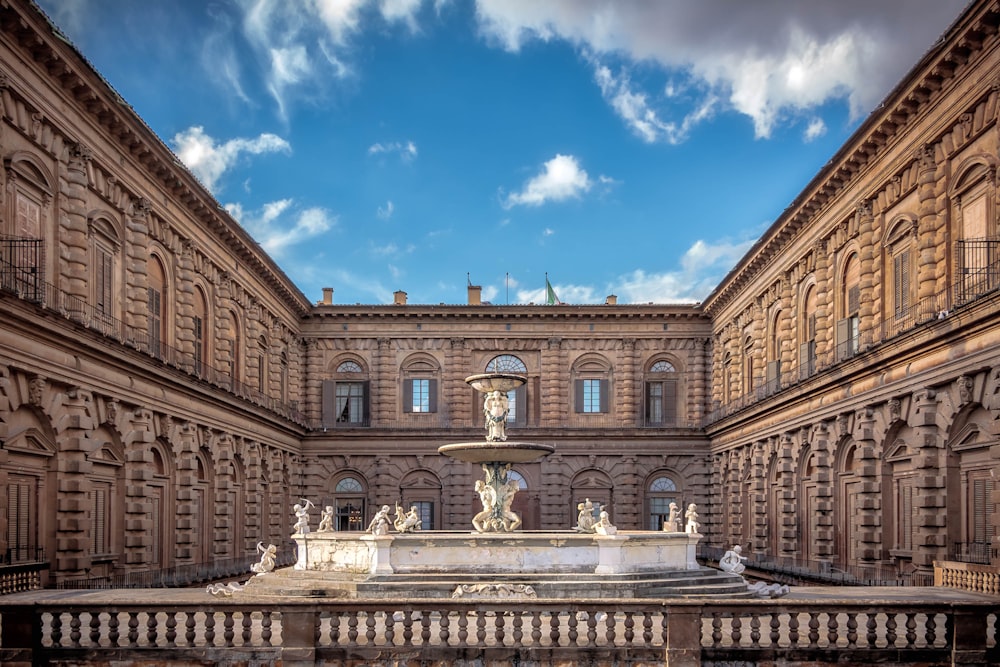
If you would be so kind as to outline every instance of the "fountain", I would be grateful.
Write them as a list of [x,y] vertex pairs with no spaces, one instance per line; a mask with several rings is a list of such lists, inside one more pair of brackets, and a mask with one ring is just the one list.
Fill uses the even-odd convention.
[[[744,595],[746,583],[737,575],[699,566],[695,549],[700,538],[694,505],[690,505],[686,530],[682,532],[677,519],[660,531],[620,530],[613,525],[608,510],[582,502],[576,526],[557,530],[521,531],[521,518],[510,508],[520,485],[511,474],[514,465],[536,461],[554,452],[553,445],[507,440],[508,393],[526,383],[526,377],[499,372],[466,377],[468,384],[482,393],[486,432],[485,440],[441,445],[437,452],[456,460],[481,466],[484,474],[474,487],[483,507],[472,519],[472,531],[422,531],[415,507],[406,512],[397,501],[396,516],[390,533],[389,505],[382,505],[365,533],[330,530],[329,521],[316,532],[310,532],[308,523],[296,523],[297,563],[292,567],[252,578],[246,589],[257,594],[387,598],[408,597],[556,598],[563,599]],[[600,521],[593,514],[600,508]]]

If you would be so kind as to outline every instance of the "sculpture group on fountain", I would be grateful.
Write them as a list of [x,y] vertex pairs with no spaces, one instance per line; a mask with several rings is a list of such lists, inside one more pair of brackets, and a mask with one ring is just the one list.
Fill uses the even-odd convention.
[[577,525],[573,527],[577,532],[586,533],[594,533],[602,535],[613,535],[617,534],[617,528],[611,523],[609,512],[598,503],[594,503],[587,497],[584,502],[578,503],[577,507],[578,511]]
[[509,476],[511,464],[499,465],[482,464],[486,480],[476,480],[475,490],[479,495],[483,509],[473,517],[472,522],[475,529],[478,533],[497,532],[512,532],[521,525],[521,518],[511,509],[514,498],[520,487],[518,480]]
[[486,440],[490,442],[506,441],[506,423],[509,412],[509,400],[505,392],[494,390],[485,394],[484,405],[483,409],[487,433]]
[[683,531],[681,528],[681,521],[680,510],[676,502],[669,503],[669,512],[668,517],[664,522],[662,529],[665,532],[682,532],[690,534],[700,534],[700,524],[696,503],[690,503],[687,508],[684,515],[685,522]]
[[721,570],[740,576],[743,580],[749,592],[760,598],[775,598],[783,596],[790,592],[789,586],[777,583],[767,583],[763,581],[759,581],[752,583],[746,581],[744,574],[746,567],[744,563],[748,558],[742,555],[742,549],[741,545],[736,545],[722,555],[719,561],[719,566]]

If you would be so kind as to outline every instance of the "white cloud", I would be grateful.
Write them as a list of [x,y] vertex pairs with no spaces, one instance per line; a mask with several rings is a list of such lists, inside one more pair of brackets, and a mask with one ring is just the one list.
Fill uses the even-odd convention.
[[822,119],[817,117],[811,120],[804,133],[803,137],[805,142],[810,142],[825,134],[827,128],[825,123]]
[[390,199],[384,207],[380,205],[377,209],[376,214],[379,219],[387,220],[392,217],[394,211],[394,207],[393,203]]
[[550,201],[561,201],[571,198],[576,198],[591,188],[592,182],[586,171],[582,169],[577,159],[573,156],[559,154],[545,163],[541,172],[526,183],[520,192],[509,194],[503,202],[504,209],[519,205],[538,206]]
[[385,143],[377,142],[368,148],[368,155],[389,154],[398,154],[402,160],[408,161],[416,158],[418,153],[416,144],[412,141],[404,142],[389,142]]
[[318,207],[296,209],[292,199],[283,199],[265,204],[259,211],[245,212],[239,203],[227,204],[226,208],[257,241],[265,251],[276,257],[280,257],[285,249],[321,235],[336,226],[338,218],[328,210]]
[[614,287],[621,303],[694,303],[702,301],[753,245],[753,240],[738,242],[722,241],[712,244],[699,239],[682,256],[680,270],[651,274],[639,269],[621,277]]
[[[855,118],[869,111],[941,33],[948,20],[957,15],[967,0],[909,0],[901,13],[898,3],[845,0],[835,3],[790,3],[785,0],[756,0],[752,2],[703,2],[624,0],[476,0],[480,32],[509,51],[517,51],[525,41],[562,39],[579,46],[592,60],[614,58],[627,63],[657,66],[670,81],[656,100],[641,91],[624,75],[598,65],[596,78],[605,98],[629,127],[646,141],[684,140],[684,129],[716,107],[713,99],[726,100],[730,108],[751,118],[757,137],[768,137],[776,125],[833,99],[846,99]],[[686,79],[702,92],[699,98],[678,94],[677,79]]]
[[175,135],[173,139],[174,149],[179,159],[199,178],[206,188],[214,192],[220,178],[236,164],[242,154],[250,154],[254,155],[277,152],[290,153],[291,148],[287,141],[273,134],[265,133],[253,139],[240,138],[218,143],[199,126],[194,126]]

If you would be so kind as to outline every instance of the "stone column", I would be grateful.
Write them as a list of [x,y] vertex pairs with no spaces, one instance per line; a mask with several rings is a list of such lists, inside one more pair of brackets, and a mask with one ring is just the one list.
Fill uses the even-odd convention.
[[776,509],[775,514],[778,518],[778,556],[795,557],[799,549],[799,535],[798,524],[799,506],[796,500],[796,482],[797,476],[793,454],[794,441],[791,433],[785,433],[780,438],[777,455],[778,455],[776,481],[779,489],[774,495],[779,505]]
[[935,147],[931,144],[926,144],[917,151],[916,158],[918,162],[918,186],[917,191],[919,200],[918,221],[917,299],[920,304],[920,320],[933,319],[936,312],[934,300],[936,289],[936,236],[938,224],[937,207],[935,200],[937,159],[935,153]]
[[546,399],[543,403],[543,418],[541,426],[550,426],[566,424],[569,417],[568,398],[569,372],[566,362],[566,353],[563,347],[563,340],[559,337],[550,337],[543,353],[542,362],[542,396]]
[[71,144],[68,148],[66,168],[60,171],[59,224],[59,260],[59,288],[72,298],[62,305],[75,319],[81,321],[84,316],[82,306],[90,302],[88,284],[88,227],[86,201],[86,193],[88,185],[87,169],[91,154],[90,149],[80,144]]
[[181,253],[177,259],[176,302],[176,345],[181,353],[181,358],[176,360],[182,368],[189,372],[199,370],[194,368],[195,346],[194,319],[195,312],[194,305],[194,267],[191,244],[188,240],[183,245]]
[[622,340],[621,375],[621,381],[617,392],[620,396],[620,411],[617,417],[622,423],[629,423],[633,426],[637,426],[642,418],[640,409],[637,405],[637,378],[640,374],[636,366],[636,338],[626,338]]
[[934,389],[926,389],[914,395],[911,423],[916,437],[917,455],[915,466],[917,470],[914,493],[914,529],[913,562],[921,573],[932,574],[934,561],[945,556],[947,546],[946,515],[946,477],[943,473],[946,467],[944,437],[937,424],[938,400]]
[[816,350],[817,370],[830,365],[835,360],[834,349],[835,342],[831,338],[831,333],[835,327],[835,314],[833,310],[834,303],[833,298],[834,292],[837,288],[834,278],[831,274],[829,263],[830,259],[827,253],[827,244],[825,240],[817,242],[815,249],[816,259],[816,292],[817,296],[816,315],[816,337],[815,342]]
[[806,518],[814,522],[813,539],[818,560],[830,562],[835,552],[834,527],[834,485],[830,436],[830,431],[826,422],[820,422],[814,426],[812,434],[812,445],[814,460],[814,473],[817,482],[815,516]]
[[[149,411],[137,408],[126,412],[125,418],[123,443],[125,451],[125,491],[124,562],[129,568],[138,569],[150,562],[150,548],[153,543],[153,531],[162,531],[164,527],[155,524],[157,517],[150,517],[151,511],[147,484],[152,475],[153,454],[150,448],[155,439]],[[119,410],[114,402],[108,402],[106,421],[113,423]],[[161,534],[160,539],[170,541],[173,536]]]
[[860,278],[859,283],[859,329],[861,333],[861,340],[869,340],[873,343],[877,342],[881,337],[876,335],[877,327],[873,316],[874,294],[876,289],[874,277],[875,265],[874,222],[872,212],[872,202],[868,200],[860,200],[857,205],[857,212],[859,224],[859,242],[860,246],[859,263]]
[[200,509],[196,507],[194,489],[197,472],[197,463],[195,455],[198,449],[197,426],[191,422],[185,422],[178,428],[175,447],[176,457],[177,485],[176,494],[177,503],[175,524],[176,528],[176,544],[175,559],[178,564],[194,563],[196,559],[197,521],[194,513]]
[[879,459],[875,434],[876,423],[874,409],[869,406],[858,411],[855,416],[854,440],[856,444],[856,452],[857,474],[860,480],[860,491],[858,501],[858,507],[861,513],[857,519],[859,528],[857,536],[858,542],[858,558],[863,561],[876,561],[881,558],[883,534],[882,527],[882,495],[879,480]]
[[[58,475],[58,496],[56,522],[57,540],[57,551],[55,566],[57,580],[66,580],[84,577],[91,567],[88,513],[90,506],[88,502],[88,492],[92,489],[88,478],[94,465],[86,458],[96,445],[90,437],[96,425],[92,395],[79,387],[68,387],[63,396],[52,424],[58,435],[57,439],[59,450],[56,460],[56,468]],[[46,394],[47,382],[41,378],[32,379],[31,393],[40,397]]]
[[125,318],[127,327],[131,328],[129,339],[143,339],[148,333],[148,271],[147,260],[149,249],[149,227],[150,203],[145,197],[134,200],[126,217],[126,236],[125,251],[126,261]]

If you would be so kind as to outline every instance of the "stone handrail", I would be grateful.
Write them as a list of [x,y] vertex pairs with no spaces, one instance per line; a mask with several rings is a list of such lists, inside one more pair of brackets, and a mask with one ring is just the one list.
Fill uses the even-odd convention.
[[591,601],[491,599],[322,600],[214,598],[201,591],[157,590],[118,592],[118,599],[59,600],[42,594],[20,594],[0,601],[0,664],[47,664],[51,661],[85,660],[130,665],[177,661],[247,661],[260,664],[386,665],[424,661],[447,664],[533,663],[546,664],[618,664],[622,662],[692,666],[706,662],[736,664],[805,661],[818,665],[871,663],[886,660],[899,664],[995,664],[999,657],[995,635],[1000,600],[917,602],[879,599],[875,588],[871,600],[658,600],[612,599]]
[[934,585],[960,589],[966,591],[1000,595],[1000,568],[991,565],[987,565],[952,561],[934,561]]

